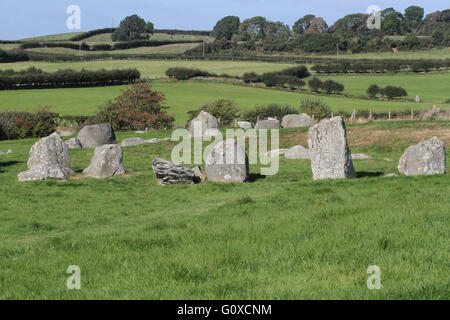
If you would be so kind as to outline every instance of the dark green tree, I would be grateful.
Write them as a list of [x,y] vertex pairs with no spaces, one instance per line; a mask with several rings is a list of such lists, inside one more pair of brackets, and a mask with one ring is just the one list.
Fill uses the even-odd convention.
[[369,97],[373,98],[377,97],[375,96],[380,93],[380,88],[375,84],[373,84],[369,86],[366,92],[367,93]]
[[411,6],[407,8],[406,7],[404,16],[406,21],[409,22],[418,22],[422,20],[424,16],[424,9],[418,6]]
[[118,29],[112,34],[112,41],[128,41],[148,39],[148,35],[145,35],[146,29],[146,24],[145,20],[136,15],[132,15],[127,17],[123,20],[121,22]]
[[286,40],[290,38],[291,36],[291,31],[288,25],[285,24],[281,22],[269,22],[267,26],[267,38],[268,38],[272,40],[280,39],[284,39]]
[[367,24],[368,14],[350,14],[336,21],[334,25],[330,27],[329,31],[338,35],[342,36],[355,35],[359,35],[367,30]]
[[239,31],[240,21],[239,17],[233,16],[227,16],[218,21],[215,26],[213,30],[213,32],[214,36],[218,39],[222,39],[231,40],[231,39],[233,35],[238,33]]
[[381,27],[384,32],[388,35],[400,35],[401,33],[403,19],[403,15],[399,12],[396,11],[392,8],[388,8],[382,11],[381,12]]
[[292,28],[294,33],[299,34],[303,34],[310,26],[312,21],[315,17],[315,15],[309,14],[301,18],[296,21]]
[[148,21],[145,27],[145,32],[148,34],[152,35],[154,32],[154,24],[152,22]]
[[266,18],[259,16],[247,19],[242,22],[239,29],[239,32],[243,40],[247,41],[248,40],[265,40],[267,36],[268,30],[269,20],[268,22]]

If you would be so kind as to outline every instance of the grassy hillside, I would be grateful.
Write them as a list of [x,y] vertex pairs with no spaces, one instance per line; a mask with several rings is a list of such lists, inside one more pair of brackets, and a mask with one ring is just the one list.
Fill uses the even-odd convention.
[[[192,41],[205,40],[206,42],[210,42],[214,40],[214,38],[206,36],[188,35],[179,34],[171,35],[163,33],[154,33],[150,38],[150,40],[165,41]],[[103,33],[105,34],[100,34],[84,39],[83,42],[90,43],[113,43],[111,37],[111,33]]]
[[20,41],[38,41],[42,42],[47,41],[52,41],[69,40],[73,37],[77,35],[83,34],[85,32],[73,32],[69,33],[66,33],[50,35],[33,37],[28,38],[20,39]]
[[[233,99],[242,111],[248,110],[258,105],[273,103],[288,104],[294,107],[299,107],[301,100],[315,96],[310,94],[276,90],[233,85],[224,83],[215,83],[194,81],[184,82],[174,82],[156,81],[153,85],[154,89],[161,91],[166,95],[167,103],[170,107],[169,113],[175,116],[177,125],[182,125],[187,119],[187,111],[195,109],[203,104],[220,98]],[[50,110],[63,114],[78,115],[94,115],[99,107],[107,101],[121,94],[122,85],[113,87],[54,89],[0,91],[0,111],[8,110],[22,110],[26,111],[35,110],[41,106],[51,106]],[[319,96],[331,106],[332,110],[336,112],[340,110],[349,111],[356,109],[371,109],[377,111],[392,111],[397,110],[431,108],[433,104],[409,102],[379,101],[330,96]],[[441,107],[448,108],[450,105],[441,105]]]
[[[352,59],[448,59],[450,56],[450,48],[446,48],[444,49],[420,50],[401,51],[397,53],[391,52],[367,53],[343,54],[339,54],[337,58]],[[336,55],[318,55],[321,57],[336,58]]]
[[[151,160],[157,156],[169,158],[174,142],[123,148],[127,176],[98,180],[80,176],[66,181],[51,180],[25,183],[17,182],[17,174],[25,169],[29,148],[36,140],[0,141],[0,150],[12,149],[14,153],[0,157],[0,239],[1,299],[261,299],[446,299],[448,295],[448,271],[449,249],[448,240],[450,175],[384,178],[384,174],[396,172],[397,161],[404,150],[411,144],[435,134],[450,144],[450,127],[448,122],[397,122],[347,126],[351,151],[369,153],[375,160],[356,160],[355,167],[360,179],[329,181],[312,181],[309,160],[281,160],[279,174],[264,179],[257,177],[259,166],[251,166],[252,182],[241,184],[208,184],[159,187],[151,169]],[[281,147],[305,144],[306,130],[281,130]],[[71,150],[72,169],[80,173],[89,163],[93,150]],[[81,290],[66,290],[67,270],[68,265],[78,265],[81,269]],[[375,264],[381,268],[382,290],[367,290],[367,267]],[[146,133],[145,138],[170,136],[168,132],[155,131]],[[119,141],[134,134],[119,133]],[[387,156],[394,162],[384,161]]]

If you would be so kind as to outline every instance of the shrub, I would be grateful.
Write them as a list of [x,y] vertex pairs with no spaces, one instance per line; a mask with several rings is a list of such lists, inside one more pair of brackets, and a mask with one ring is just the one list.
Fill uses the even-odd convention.
[[174,78],[178,80],[188,80],[191,78],[199,76],[211,76],[211,74],[205,71],[197,70],[199,69],[179,68],[170,68],[166,71],[166,75],[171,78]]
[[392,99],[395,97],[402,97],[407,96],[407,94],[406,90],[401,87],[389,86],[388,86],[383,89],[383,95],[384,95],[389,98],[387,99]]
[[323,89],[323,84],[321,80],[316,77],[315,77],[308,81],[308,85],[310,89],[314,92],[317,92],[321,89]]
[[278,74],[275,72],[271,72],[269,73],[264,73],[262,76],[262,80],[266,86],[270,87],[274,87],[277,86],[278,82]]
[[107,122],[111,124],[114,129],[122,131],[131,130],[158,129],[162,129],[171,128],[174,118],[166,114],[168,107],[162,105],[165,100],[164,93],[153,91],[149,82],[137,82],[125,90],[122,90],[122,95],[116,98],[114,102],[108,102],[105,106],[101,108],[97,115],[90,119],[88,123],[103,123]]
[[380,88],[375,84],[373,84],[369,86],[366,92],[367,93],[369,97],[373,98],[377,96],[376,95],[380,93]]
[[188,112],[189,120],[191,120],[197,116],[201,110],[205,111],[209,113],[218,119],[220,119],[220,124],[223,126],[228,126],[233,124],[235,119],[238,119],[240,116],[239,111],[235,104],[232,100],[224,99],[219,99],[213,102],[208,103],[200,107],[199,109],[190,111]]
[[302,80],[296,77],[287,75],[278,75],[277,78],[277,86],[284,87],[288,86],[292,90],[296,88],[301,87],[305,85],[305,82]]
[[38,138],[48,136],[56,130],[58,114],[50,112],[44,108],[34,113],[25,112],[7,111],[0,114],[0,139],[13,139],[34,138]]
[[344,85],[341,84],[332,80],[325,80],[327,81],[323,82],[323,88],[325,91],[325,92],[329,94],[335,92],[342,92],[344,89]]
[[262,76],[254,72],[249,72],[251,73],[247,73],[243,74],[242,79],[245,83],[253,83],[262,82]]
[[328,117],[330,117],[331,113],[331,110],[327,104],[321,99],[309,98],[310,99],[305,99],[301,101],[300,111],[314,117],[316,119],[320,119],[318,120]]
[[297,66],[291,68],[285,69],[279,72],[280,75],[285,75],[295,77],[299,79],[302,79],[307,77],[311,75],[310,74],[308,70],[305,66]]
[[259,106],[252,110],[245,112],[243,116],[244,120],[249,121],[253,123],[257,122],[258,118],[261,120],[266,119],[269,117],[275,117],[279,119],[288,114],[298,114],[299,112],[297,109],[293,108],[288,105],[283,106],[278,104],[270,104],[266,106]]

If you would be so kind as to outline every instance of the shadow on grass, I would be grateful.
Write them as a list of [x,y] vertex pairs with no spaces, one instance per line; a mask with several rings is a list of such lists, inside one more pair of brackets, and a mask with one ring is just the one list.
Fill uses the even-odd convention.
[[257,174],[249,174],[249,179],[248,177],[247,182],[251,182],[250,183],[254,182],[258,180],[265,179],[266,177],[265,175]]
[[7,162],[0,162],[0,168],[5,167],[11,166],[22,162],[16,161],[9,161]]
[[371,172],[361,171],[356,173],[357,177],[357,178],[372,177],[376,177],[381,176],[385,173],[383,172],[378,171],[374,172]]

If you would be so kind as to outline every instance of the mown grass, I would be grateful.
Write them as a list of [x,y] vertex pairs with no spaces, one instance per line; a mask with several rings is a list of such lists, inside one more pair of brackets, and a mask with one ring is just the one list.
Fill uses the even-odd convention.
[[[175,116],[176,124],[181,125],[188,119],[187,112],[198,108],[203,104],[222,98],[234,100],[241,111],[245,111],[253,108],[258,105],[266,105],[272,103],[287,104],[293,107],[299,107],[302,99],[314,97],[318,97],[328,103],[334,112],[342,110],[350,112],[354,109],[358,110],[363,109],[386,112],[398,110],[431,108],[433,104],[395,101],[383,101],[351,98],[338,96],[319,96],[307,93],[299,93],[269,89],[259,88],[221,83],[197,81],[176,82],[154,81],[153,88],[164,93],[167,99],[167,105],[170,106],[169,113]],[[92,115],[96,113],[99,107],[108,101],[120,95],[125,86],[114,86],[111,87],[55,89],[21,90],[0,91],[0,111],[11,110],[33,111],[40,107],[49,106],[51,111],[71,115]],[[449,108],[448,104],[439,107]]]
[[[169,158],[174,142],[124,148],[124,159],[128,175],[101,180],[86,178],[19,183],[16,174],[25,169],[28,151],[35,139],[0,142],[0,150],[12,149],[14,153],[0,157],[0,269],[0,298],[9,299],[276,299],[448,299],[449,221],[449,175],[385,178],[385,174],[395,172],[398,158],[407,146],[435,134],[448,144],[450,139],[448,122],[395,122],[348,126],[349,141],[352,152],[366,152],[375,159],[355,161],[355,167],[361,178],[352,180],[312,181],[309,161],[281,159],[278,175],[258,179],[242,184],[222,184],[210,183],[164,187],[159,186],[151,170],[151,160],[157,156]],[[281,131],[281,147],[305,142],[306,130],[289,129]],[[367,266],[376,264],[381,268],[382,290],[367,290]],[[79,172],[88,165],[94,150],[72,150],[72,169]],[[81,290],[68,291],[66,287],[68,265],[78,265],[81,269]],[[146,133],[145,138],[169,136],[168,132],[155,131]],[[135,134],[119,133],[119,141]],[[251,166],[252,174],[259,173],[258,166]],[[385,162],[384,157],[393,158],[394,162]]]

